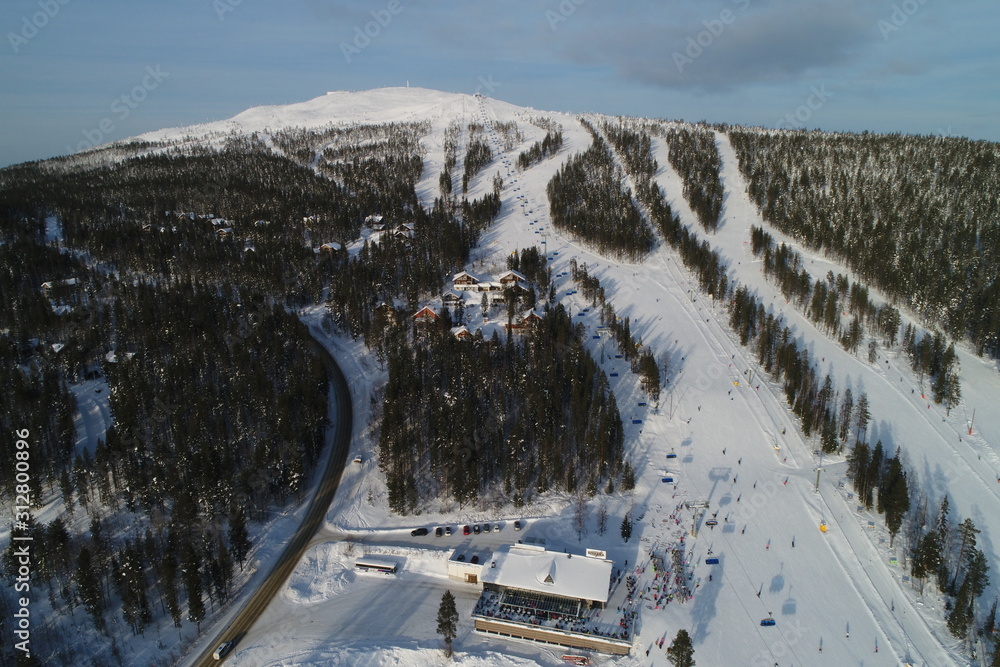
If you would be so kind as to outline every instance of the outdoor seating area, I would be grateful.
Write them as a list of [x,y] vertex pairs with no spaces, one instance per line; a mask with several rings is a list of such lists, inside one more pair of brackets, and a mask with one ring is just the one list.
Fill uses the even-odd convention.
[[630,632],[634,615],[628,612],[622,613],[611,609],[583,608],[580,603],[531,593],[511,591],[498,592],[485,590],[479,599],[473,611],[473,615],[529,626],[541,627],[584,635],[630,641]]

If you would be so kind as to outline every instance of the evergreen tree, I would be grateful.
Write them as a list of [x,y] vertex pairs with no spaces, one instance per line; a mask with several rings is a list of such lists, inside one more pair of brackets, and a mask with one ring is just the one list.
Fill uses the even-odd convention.
[[959,589],[954,600],[952,609],[947,618],[947,626],[952,635],[960,639],[965,639],[967,635],[972,619],[972,600],[970,583],[966,579]]
[[952,532],[949,514],[950,510],[949,500],[946,494],[942,499],[939,510],[938,519],[936,530],[938,537],[938,543],[942,556],[939,561],[939,565],[938,569],[935,573],[938,581],[938,588],[942,591],[948,590],[949,574],[949,565],[948,558],[952,542]]
[[626,542],[628,542],[631,536],[632,532],[632,523],[630,519],[628,514],[626,514],[623,519],[621,526],[621,533],[622,539]]
[[96,569],[92,560],[91,550],[84,545],[77,558],[76,580],[80,598],[91,617],[96,628],[101,631],[105,631],[105,624],[103,616],[105,608],[105,603]]
[[193,545],[189,542],[184,546],[183,576],[188,602],[188,620],[196,623],[199,634],[200,632],[200,622],[204,619],[206,610],[203,598],[203,586],[200,565],[200,560]]
[[437,632],[442,635],[446,646],[445,655],[450,658],[453,652],[452,644],[457,634],[457,627],[459,618],[453,594],[450,591],[446,590],[442,597],[437,616]]
[[688,632],[684,629],[679,629],[673,641],[667,650],[668,661],[675,667],[694,667],[695,665],[693,644]]
[[854,406],[853,396],[850,388],[845,389],[843,399],[841,405],[838,423],[838,436],[841,442],[845,444],[847,443]]
[[866,393],[862,392],[858,400],[856,412],[856,439],[860,441],[865,436],[871,415],[870,412],[868,398]]
[[920,581],[920,594],[922,595],[926,578],[935,574],[939,571],[943,557],[941,551],[940,537],[937,531],[931,529],[919,541],[917,546],[912,555],[911,564],[911,575]]
[[175,627],[180,629],[182,619],[177,578],[178,564],[173,549],[168,546],[162,560],[161,581],[165,605]]
[[981,532],[975,525],[970,518],[966,518],[959,526],[957,531],[960,542],[959,550],[955,559],[956,565],[950,587],[953,591],[957,580],[969,555],[977,546],[976,535]]
[[241,507],[237,506],[230,517],[229,536],[230,550],[236,560],[239,561],[241,571],[243,571],[245,559],[251,546],[248,533],[245,515]]
[[890,533],[890,549],[902,525],[903,518],[910,508],[909,491],[906,474],[901,465],[898,449],[897,455],[889,461],[888,468],[879,489],[879,495],[878,499],[879,511],[885,515],[885,521]]

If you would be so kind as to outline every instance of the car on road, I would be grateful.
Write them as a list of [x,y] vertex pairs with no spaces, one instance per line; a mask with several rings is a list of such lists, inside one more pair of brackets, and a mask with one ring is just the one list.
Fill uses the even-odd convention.
[[516,531],[520,531],[522,527],[522,524],[520,520],[516,520],[515,522],[514,520],[514,530]]
[[481,528],[479,524],[475,524],[474,526],[473,524],[473,533],[477,535],[481,533]]
[[471,531],[470,526],[466,525],[463,528],[463,535],[470,535]]
[[234,641],[228,641],[224,642],[217,647],[213,654],[213,658],[216,660],[220,660],[228,654],[232,649],[234,645]]
[[435,531],[435,536],[439,537],[443,535],[443,531],[442,527],[437,527]]
[[445,529],[445,534],[450,537],[453,533],[452,527],[450,526],[446,526]]
[[424,536],[428,534],[428,529],[424,527],[420,527],[411,531],[411,536]]

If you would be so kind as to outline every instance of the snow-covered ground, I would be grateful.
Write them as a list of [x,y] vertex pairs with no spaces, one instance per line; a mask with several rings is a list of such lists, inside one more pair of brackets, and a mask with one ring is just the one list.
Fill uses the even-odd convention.
[[[357,342],[342,339],[325,328],[320,308],[302,316],[326,342],[350,381],[355,407],[354,448],[364,463],[349,464],[325,526],[286,587],[230,658],[235,665],[445,665],[434,623],[442,591],[455,592],[461,617],[456,662],[470,666],[560,664],[561,649],[520,642],[503,642],[472,633],[469,615],[479,590],[447,579],[444,566],[450,549],[465,543],[489,546],[522,538],[543,541],[552,549],[604,548],[617,565],[638,576],[641,589],[652,583],[648,550],[678,544],[682,534],[694,574],[692,599],[663,606],[640,598],[633,654],[625,658],[594,657],[597,664],[666,665],[665,649],[681,627],[691,632],[699,665],[946,665],[967,663],[943,625],[939,598],[918,593],[905,578],[908,556],[898,544],[891,550],[879,518],[859,510],[844,482],[844,459],[817,459],[815,441],[802,438],[778,388],[758,373],[752,354],[739,347],[727,327],[725,308],[700,295],[678,256],[662,243],[640,264],[609,261],[552,228],[545,187],[567,157],[589,146],[590,136],[574,116],[519,108],[496,100],[417,89],[399,88],[327,95],[295,106],[254,108],[228,121],[143,135],[146,140],[167,140],[298,126],[416,121],[431,123],[418,195],[428,207],[438,193],[445,130],[450,122],[516,121],[526,140],[507,154],[492,135],[495,159],[470,185],[470,199],[490,191],[494,174],[503,176],[502,212],[475,252],[469,270],[493,270],[514,250],[536,245],[549,252],[558,297],[587,328],[587,340],[611,381],[626,428],[627,455],[638,474],[636,490],[591,499],[583,536],[573,528],[571,498],[553,493],[525,508],[443,506],[418,517],[399,517],[388,512],[384,479],[378,470],[370,416],[385,371]],[[900,446],[932,508],[948,492],[955,517],[974,519],[997,582],[1000,470],[996,447],[1000,430],[998,367],[961,349],[963,404],[949,414],[925,400],[899,351],[883,352],[875,365],[847,353],[792,308],[761,273],[748,248],[750,226],[763,224],[748,197],[728,139],[718,135],[726,197],[723,222],[708,240],[730,263],[732,277],[751,287],[788,323],[839,388],[868,393],[873,419],[868,435],[891,451]],[[630,317],[633,336],[671,358],[669,382],[658,406],[648,404],[627,364],[591,337],[601,322],[572,289],[568,271],[573,258],[599,279],[619,315]],[[513,166],[519,153],[545,134],[527,119],[543,115],[563,125],[564,146],[558,155],[521,172]],[[665,141],[654,139],[659,183],[685,224],[700,230],[681,194],[681,180],[669,165]],[[505,531],[487,536],[409,537],[411,527],[503,521]],[[92,384],[75,389],[84,416],[80,436],[91,443],[108,425]],[[351,566],[357,554],[389,553],[405,564],[395,579],[355,573]],[[720,525],[689,535],[693,515],[681,502],[707,500]],[[801,249],[814,276],[847,270]],[[278,539],[256,554],[255,570],[263,572],[280,547]],[[626,511],[637,519],[631,541],[624,543],[617,528]],[[597,530],[598,505],[608,508],[607,532]],[[527,530],[515,536],[508,522],[528,518]],[[764,628],[758,622],[771,614],[778,623]],[[967,433],[974,407],[977,415],[972,436]],[[704,564],[709,551],[720,563]]]

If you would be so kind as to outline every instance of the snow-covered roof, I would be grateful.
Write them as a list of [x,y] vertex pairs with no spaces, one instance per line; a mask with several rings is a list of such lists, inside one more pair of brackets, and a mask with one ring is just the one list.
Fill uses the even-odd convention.
[[526,276],[516,271],[512,270],[508,270],[499,276],[499,280],[502,281],[506,278],[513,278],[519,281],[527,281]]
[[321,246],[321,249],[327,249],[335,251],[340,251],[343,247],[340,243],[336,242],[328,242],[330,243],[325,243]]
[[484,566],[482,579],[484,583],[553,595],[605,603],[608,599],[613,563],[608,560],[564,553],[548,551],[539,546],[516,544],[496,551],[490,563]]
[[474,281],[479,282],[479,278],[473,274],[466,271],[461,271],[453,276],[453,282],[461,278],[466,277],[472,278]]
[[79,282],[79,278],[69,278],[67,279],[43,282],[41,286],[44,289],[51,289],[54,287],[62,285],[67,286],[76,286]]

